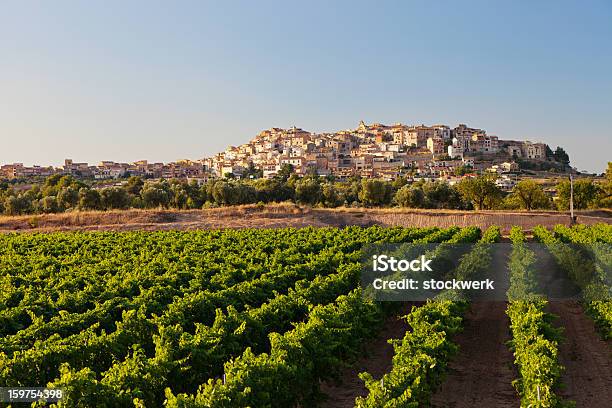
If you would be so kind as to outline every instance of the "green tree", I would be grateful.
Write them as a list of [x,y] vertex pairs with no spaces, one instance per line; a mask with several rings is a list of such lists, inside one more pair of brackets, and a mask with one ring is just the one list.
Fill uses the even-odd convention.
[[256,189],[252,186],[243,182],[236,181],[232,182],[222,180],[215,183],[212,194],[214,202],[219,205],[235,205],[253,203],[257,201],[257,194]]
[[359,198],[363,204],[368,205],[379,206],[387,204],[390,202],[392,195],[392,186],[383,180],[375,179],[363,179],[361,185],[361,190],[359,194]]
[[[32,203],[34,207],[34,204],[38,203],[42,196],[41,192],[40,185],[36,184],[34,184],[28,190],[21,194],[26,198],[26,199]],[[32,209],[35,210],[34,208]]]
[[102,206],[106,209],[126,209],[130,201],[127,192],[123,188],[115,187],[109,187],[101,190],[100,194]]
[[199,185],[196,180],[192,180],[188,183],[183,183],[183,188],[187,196],[187,200],[186,207],[192,209],[197,208],[201,208],[205,200],[202,199],[201,190]]
[[606,171],[604,175],[604,179],[602,183],[601,183],[599,199],[598,198],[597,206],[601,208],[612,208],[612,162],[608,162],[608,166]]
[[248,204],[257,202],[257,192],[253,186],[245,182],[241,182],[234,186],[238,189],[238,204]]
[[[600,191],[599,187],[593,183],[593,181],[589,179],[580,179],[574,181],[574,193],[573,195],[574,209],[584,209],[588,208],[597,201]],[[556,185],[558,199],[556,202],[559,209],[562,210],[569,210],[570,194],[570,180],[564,180]]]
[[12,195],[6,198],[4,202],[4,210],[7,215],[20,215],[30,213],[32,212],[32,202],[27,199],[27,198],[20,194],[21,195],[16,196]]
[[449,209],[458,209],[462,207],[462,201],[461,196],[456,188],[444,182],[425,182],[422,187],[425,200],[424,204],[426,208]]
[[102,205],[100,193],[96,190],[87,188],[81,188],[79,191],[79,208],[85,210],[98,210],[102,209]]
[[60,174],[55,174],[46,178],[44,183],[42,187],[42,196],[57,196],[58,190],[59,192],[58,184],[63,175]]
[[45,180],[44,185],[45,187],[50,186],[56,186],[59,182],[61,178],[62,180],[63,175],[61,174],[54,174],[50,176],[48,176]]
[[213,194],[214,184],[215,186],[216,181],[213,179],[209,179],[205,184],[200,187],[200,195],[204,203],[214,201]]
[[362,179],[358,176],[354,176],[349,179],[347,183],[344,184],[345,188],[343,195],[347,204],[355,203],[359,201],[362,189]]
[[252,182],[255,189],[256,197],[256,201],[266,202],[279,202],[293,199],[294,192],[287,184],[278,179],[257,179]]
[[61,187],[58,192],[57,199],[57,203],[61,209],[65,209],[74,208],[77,206],[79,199],[79,191],[69,185],[68,187]]
[[568,166],[570,162],[570,160],[569,156],[562,147],[557,146],[557,147],[553,153],[553,157],[556,161]]
[[325,207],[334,208],[340,206],[344,201],[340,193],[333,182],[328,182],[323,185],[322,190],[322,201]]
[[294,174],[294,166],[288,163],[283,163],[285,164],[282,164],[279,170],[276,175],[277,178],[284,182],[286,182],[292,174]]
[[292,195],[292,199],[294,197],[295,189],[297,182],[301,180],[301,177],[295,173],[292,173],[284,184],[293,191]]
[[406,177],[401,177],[401,176],[394,179],[391,184],[395,191],[397,191],[403,187],[404,186],[408,184],[408,179],[407,181]]
[[128,193],[135,196],[139,195],[144,185],[144,182],[141,177],[137,176],[133,176],[128,179],[128,180],[125,186],[124,187]]
[[169,205],[173,196],[170,190],[166,184],[158,183],[154,183],[145,185],[141,191],[141,197],[143,201],[143,205],[147,208],[155,208],[160,207],[167,208]]
[[394,200],[396,204],[402,207],[415,208],[423,208],[425,201],[425,195],[422,188],[418,185],[405,185],[397,191],[395,195]]
[[221,205],[236,205],[239,201],[239,192],[235,189],[233,185],[226,181],[220,180],[222,181],[217,181],[214,185],[212,193],[213,198],[216,204]]
[[297,202],[313,205],[317,204],[321,199],[321,195],[322,193],[320,184],[317,178],[313,177],[305,177],[296,182],[295,191],[295,197]]
[[529,211],[533,209],[543,209],[550,208],[551,204],[550,198],[546,194],[542,188],[534,180],[525,179],[517,183],[508,197],[508,202],[512,203],[516,203],[517,207]]
[[65,175],[58,180],[57,187],[60,188],[60,189],[70,187],[76,188],[77,190],[84,185],[83,183],[75,179],[73,176],[69,175]]
[[494,208],[497,202],[501,199],[502,193],[500,189],[496,186],[494,181],[491,176],[484,175],[473,178],[465,178],[456,186],[463,199],[473,204],[475,208],[481,210]]
[[58,205],[56,197],[52,196],[44,196],[40,201],[39,207],[41,212],[48,213],[55,213],[59,211],[60,209],[59,205]]
[[189,195],[187,191],[186,184],[181,182],[173,181],[170,186],[170,201],[169,205],[174,208],[181,209],[185,209],[188,207]]

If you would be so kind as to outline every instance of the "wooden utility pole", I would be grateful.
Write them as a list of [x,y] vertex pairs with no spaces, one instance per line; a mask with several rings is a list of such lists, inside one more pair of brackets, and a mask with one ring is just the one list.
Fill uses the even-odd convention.
[[575,225],[576,221],[574,214],[573,195],[574,192],[573,187],[573,176],[571,173],[569,177],[570,183],[570,204],[569,202],[570,208],[570,225]]

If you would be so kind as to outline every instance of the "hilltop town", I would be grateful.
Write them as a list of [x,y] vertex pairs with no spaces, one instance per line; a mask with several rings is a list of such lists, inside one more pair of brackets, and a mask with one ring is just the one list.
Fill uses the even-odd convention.
[[[387,125],[376,123],[368,125],[361,121],[355,129],[326,133],[314,133],[295,127],[287,129],[273,128],[260,132],[250,142],[237,146],[232,146],[212,157],[198,160],[185,160],[169,163],[150,163],[145,160],[128,163],[103,161],[96,165],[75,162],[67,158],[61,168],[35,166],[27,167],[20,163],[1,165],[0,178],[10,179],[52,175],[58,173],[101,180],[137,176],[153,178],[197,180],[201,184],[209,179],[230,176],[234,178],[252,177],[254,169],[263,178],[274,178],[283,166],[290,165],[297,175],[316,174],[342,180],[354,176],[390,180],[403,176],[452,181],[467,173],[486,171],[496,172],[502,175],[526,169],[530,170],[571,171],[567,155],[560,147],[553,151],[544,143],[501,139],[497,136],[488,134],[484,129],[472,128],[462,123],[453,128],[446,125]],[[512,183],[512,178],[500,177],[501,187],[505,183]]]
[[[312,133],[296,127],[287,129],[275,128],[262,131],[245,144],[229,147],[224,151],[207,158],[166,163],[150,163],[144,160],[131,163],[105,161],[93,166],[67,159],[62,167],[27,167],[20,163],[0,166],[0,212],[8,215],[43,214],[69,211],[167,208],[184,209],[207,209],[211,207],[291,202],[295,204],[329,208],[390,207],[467,210],[476,209],[569,209],[572,196],[575,209],[608,208],[610,204],[612,165],[608,166],[605,177],[590,177],[570,167],[568,154],[560,146],[553,150],[544,143],[501,139],[483,130],[460,124],[453,128],[445,125],[424,126],[366,124],[362,121],[355,129],[328,133]],[[568,174],[579,176],[573,184]]]
[[454,128],[444,125],[427,126],[423,125],[411,126],[401,124],[387,125],[376,123],[367,126],[362,120],[356,129],[329,133],[313,133],[294,127],[287,129],[274,128],[262,131],[248,143],[236,147],[230,146],[223,152],[205,161],[206,166],[218,177],[229,173],[240,177],[251,166],[261,169],[264,177],[273,177],[283,165],[290,164],[298,175],[312,174],[331,175],[338,179],[345,179],[351,176],[357,176],[390,180],[408,174],[430,178],[447,178],[455,176],[460,168],[478,171],[489,170],[501,173],[517,171],[522,167],[531,169],[564,171],[569,170],[569,160],[561,148],[554,152],[545,144],[526,141],[502,140],[482,129],[473,128],[460,124]]

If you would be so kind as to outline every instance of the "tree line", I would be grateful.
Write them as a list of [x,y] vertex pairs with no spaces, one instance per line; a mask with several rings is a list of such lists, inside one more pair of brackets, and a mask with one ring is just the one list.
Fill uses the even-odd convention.
[[[402,207],[432,209],[526,209],[554,209],[565,210],[569,209],[570,185],[566,179],[557,184],[557,199],[553,201],[538,183],[530,179],[520,180],[509,194],[496,187],[494,175],[483,175],[465,179],[454,185],[443,182],[410,181],[404,177],[390,181],[355,177],[340,182],[332,178],[313,175],[298,177],[287,164],[274,179],[257,178],[237,179],[229,175],[222,179],[213,179],[202,185],[184,180],[144,180],[139,177],[131,177],[123,185],[97,188],[69,175],[52,175],[42,182],[24,186],[15,186],[5,181],[0,183],[0,213],[8,215],[51,213],[80,210],[110,210],[134,208],[194,209],[247,204],[291,201],[299,204],[332,208],[341,206],[354,207]],[[574,182],[574,209],[612,208],[612,163],[609,164],[604,181],[597,183],[590,179],[579,179]]]

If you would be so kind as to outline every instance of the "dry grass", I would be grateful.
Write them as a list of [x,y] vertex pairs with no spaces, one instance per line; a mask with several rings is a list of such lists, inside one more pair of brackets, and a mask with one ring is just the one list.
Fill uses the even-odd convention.
[[[513,225],[519,225],[528,231],[537,225],[551,226],[557,224],[568,224],[569,214],[551,211],[526,212],[522,211],[463,211],[451,210],[342,208],[330,209],[299,207],[292,203],[280,203],[261,205],[255,204],[199,210],[155,210],[95,211],[9,217],[0,215],[0,232],[26,231],[35,232],[43,232],[77,230],[146,230],[230,228],[274,228],[283,227],[369,225],[425,227],[437,226],[442,227],[474,225],[485,228],[491,225],[501,225],[506,231]],[[577,212],[579,223],[589,224],[600,223],[609,223],[612,219],[612,212],[605,210]]]
[[293,203],[287,202],[281,203],[271,203],[262,205],[258,204],[249,204],[236,206],[213,208],[203,210],[207,215],[224,216],[236,216],[252,214],[302,214],[309,209],[300,207]]
[[[468,211],[464,210],[442,209],[399,208],[395,207],[389,208],[338,207],[324,210],[328,211],[346,213],[364,212],[375,213],[412,214],[410,213],[430,215],[451,214],[490,214],[497,215],[501,214],[530,215],[539,215],[546,214],[558,216],[563,215],[569,216],[569,211],[539,210],[528,211],[526,210],[474,210]],[[594,210],[578,210],[574,212],[580,216],[585,216],[612,217],[612,210],[604,209],[598,209]]]
[[213,208],[202,210],[171,210],[155,209],[149,210],[139,209],[104,211],[77,211],[65,213],[13,216],[0,216],[0,231],[41,229],[58,228],[63,229],[71,227],[92,227],[132,225],[165,224],[179,223],[197,220],[203,218],[239,218],[254,214],[263,215],[278,215],[282,216],[302,214],[307,211],[291,203],[274,203],[261,206],[256,204],[227,207]]
[[127,211],[95,211],[62,213],[58,214],[28,215],[11,217],[5,216],[0,217],[0,229],[6,229],[8,228],[21,229],[34,226],[40,227],[53,227],[74,226],[97,225],[122,224],[128,223],[143,222],[153,223],[158,222],[170,222],[176,219],[176,215],[169,211],[125,210]]

